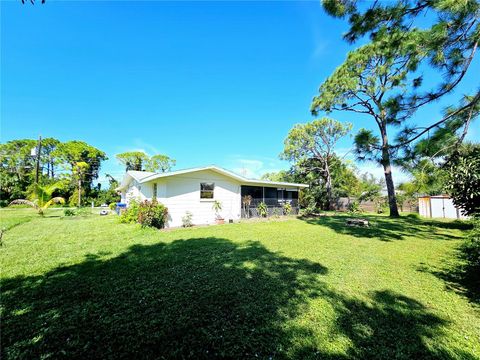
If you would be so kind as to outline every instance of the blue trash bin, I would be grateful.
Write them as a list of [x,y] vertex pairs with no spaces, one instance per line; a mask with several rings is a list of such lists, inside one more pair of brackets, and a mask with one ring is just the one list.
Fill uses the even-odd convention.
[[126,209],[127,205],[128,204],[122,203],[117,203],[116,206],[116,211],[117,215],[119,215],[122,209]]

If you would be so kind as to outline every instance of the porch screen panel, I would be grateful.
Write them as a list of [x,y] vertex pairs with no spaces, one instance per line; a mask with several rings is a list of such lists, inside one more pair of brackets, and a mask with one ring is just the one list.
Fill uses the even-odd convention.
[[270,206],[276,206],[278,205],[278,201],[277,188],[265,187],[265,203]]

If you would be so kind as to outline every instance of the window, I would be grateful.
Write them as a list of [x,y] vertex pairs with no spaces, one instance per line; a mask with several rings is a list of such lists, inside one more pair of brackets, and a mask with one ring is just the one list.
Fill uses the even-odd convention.
[[213,199],[214,197],[214,190],[215,184],[213,183],[201,183],[200,186],[200,199]]
[[154,183],[153,186],[153,199],[156,199],[157,197],[157,183]]

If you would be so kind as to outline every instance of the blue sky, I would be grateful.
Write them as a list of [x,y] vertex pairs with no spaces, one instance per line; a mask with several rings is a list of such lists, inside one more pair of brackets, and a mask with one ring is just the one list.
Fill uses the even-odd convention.
[[[319,2],[177,2],[76,2],[47,0],[46,5],[23,5],[17,0],[1,2],[1,142],[19,138],[54,137],[63,141],[75,139],[83,140],[105,151],[110,157],[101,170],[120,178],[124,169],[115,161],[115,154],[129,150],[143,150],[149,154],[163,153],[177,159],[177,169],[213,163],[255,178],[265,172],[288,168],[288,163],[278,160],[286,134],[294,124],[311,120],[309,109],[311,100],[321,83],[343,60],[350,47],[340,36],[346,29],[345,22],[328,17],[322,10]],[[370,121],[344,113],[330,114],[339,120],[353,122],[355,130],[373,127]],[[479,83],[471,74],[480,74],[480,65],[477,59],[459,93],[473,91]],[[447,103],[439,103],[418,114],[417,123],[431,121]],[[361,164],[359,169],[381,175],[382,171],[373,164]],[[337,149],[341,154],[351,147],[352,139],[344,139]],[[468,138],[479,141],[480,133],[474,127]],[[406,176],[396,173],[397,182]]]

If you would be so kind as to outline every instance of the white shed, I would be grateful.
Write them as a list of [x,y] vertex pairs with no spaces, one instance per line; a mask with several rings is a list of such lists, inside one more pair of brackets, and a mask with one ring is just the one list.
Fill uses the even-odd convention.
[[453,200],[447,195],[439,195],[435,196],[423,196],[418,198],[419,202],[419,215],[430,218],[438,218],[461,219],[465,219],[469,217],[463,215],[461,209],[457,208],[453,203]]

